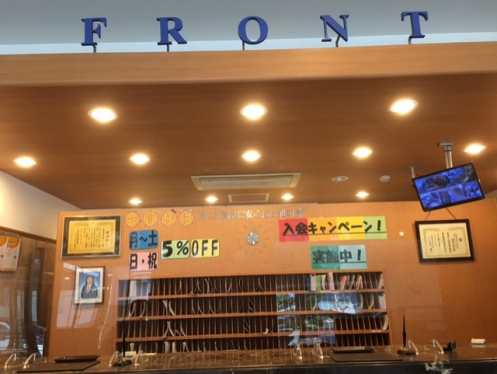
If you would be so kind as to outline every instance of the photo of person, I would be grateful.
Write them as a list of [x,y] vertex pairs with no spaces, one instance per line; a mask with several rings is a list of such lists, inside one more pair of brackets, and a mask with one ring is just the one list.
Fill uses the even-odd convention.
[[103,303],[103,281],[104,267],[99,267],[97,268],[77,268],[76,270],[75,299],[75,303],[79,304],[86,303],[86,304],[99,303]]
[[81,298],[84,299],[93,299],[98,297],[98,293],[99,291],[97,286],[94,281],[94,276],[92,275],[87,275],[85,281],[84,285],[81,288]]

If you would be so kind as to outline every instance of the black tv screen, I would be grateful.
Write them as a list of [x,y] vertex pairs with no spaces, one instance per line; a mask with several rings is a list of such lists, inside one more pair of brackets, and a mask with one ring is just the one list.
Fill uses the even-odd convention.
[[413,183],[423,210],[428,211],[465,203],[486,198],[485,197],[473,163],[466,164],[450,168],[423,176],[413,178]]

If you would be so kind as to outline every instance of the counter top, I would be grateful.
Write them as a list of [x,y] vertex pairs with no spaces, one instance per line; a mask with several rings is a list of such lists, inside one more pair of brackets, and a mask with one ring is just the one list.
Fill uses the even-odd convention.
[[[324,348],[322,358],[310,349],[303,349],[301,359],[292,350],[256,351],[199,352],[159,354],[146,354],[139,357],[130,365],[121,367],[110,366],[111,357],[101,356],[97,364],[85,369],[84,373],[130,373],[146,371],[151,374],[167,371],[169,373],[196,373],[209,374],[240,373],[327,373],[350,374],[363,372],[364,367],[368,367],[368,374],[419,373],[428,372],[445,374],[447,369],[453,369],[452,373],[474,373],[497,374],[497,345],[473,346],[456,347],[455,351],[443,354],[424,349],[419,349],[419,354],[415,356],[397,356],[397,347],[389,347],[377,349],[372,353],[347,353],[333,354],[330,348]],[[27,369],[23,369],[22,365],[12,366],[4,372],[56,372],[79,371],[68,366],[58,366],[51,359],[46,363],[31,363]],[[338,355],[338,361],[332,357]],[[5,364],[5,358],[0,362]]]

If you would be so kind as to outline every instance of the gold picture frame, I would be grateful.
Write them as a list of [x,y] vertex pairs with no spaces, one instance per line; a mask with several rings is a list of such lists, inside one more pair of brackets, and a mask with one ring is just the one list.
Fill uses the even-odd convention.
[[420,261],[424,262],[449,261],[474,260],[474,253],[469,220],[441,220],[439,221],[416,221],[415,223]]
[[62,258],[86,257],[115,256],[120,256],[120,244],[121,216],[82,216],[80,217],[68,217],[64,218],[64,225],[62,249]]

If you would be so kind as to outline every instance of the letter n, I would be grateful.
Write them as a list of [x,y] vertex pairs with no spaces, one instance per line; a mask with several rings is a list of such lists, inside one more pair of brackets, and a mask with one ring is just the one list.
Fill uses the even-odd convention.
[[327,15],[321,15],[319,18],[323,20],[324,30],[324,37],[321,42],[331,42],[332,40],[328,35],[328,27],[330,27],[338,36],[336,43],[338,47],[338,42],[341,37],[346,41],[348,41],[348,34],[347,23],[346,21],[349,16],[348,14],[338,16],[343,20],[343,27],[335,20],[331,16]]

